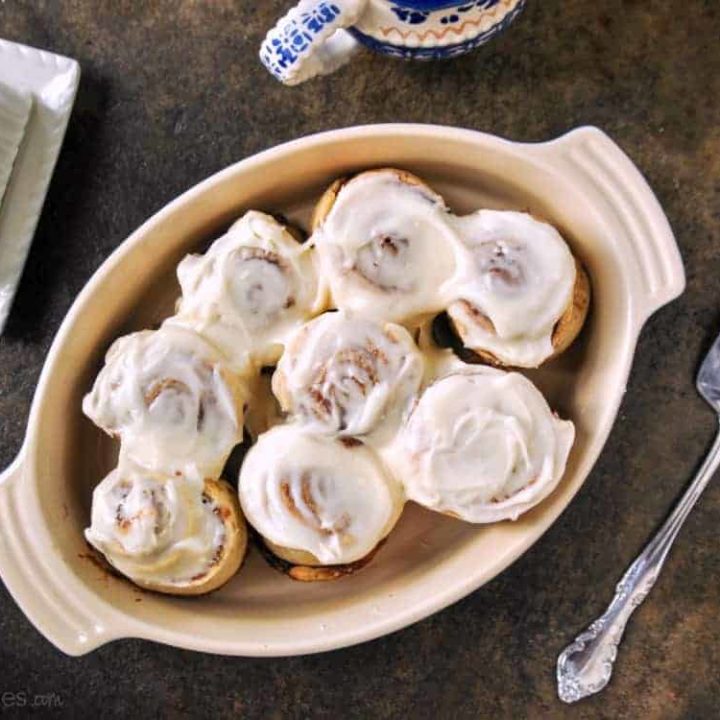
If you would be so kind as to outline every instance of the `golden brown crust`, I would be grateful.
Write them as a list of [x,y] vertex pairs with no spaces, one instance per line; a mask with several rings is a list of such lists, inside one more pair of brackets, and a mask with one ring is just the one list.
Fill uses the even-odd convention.
[[387,172],[391,172],[395,174],[400,182],[405,184],[412,185],[425,189],[430,190],[429,186],[422,180],[418,177],[407,171],[390,167],[385,167],[366,171],[350,176],[337,179],[327,188],[316,205],[313,212],[311,224],[313,232],[318,229],[330,212],[341,190],[349,181],[357,178],[363,176]]
[[313,211],[311,222],[311,231],[313,232],[318,229],[330,212],[342,187],[348,182],[349,178],[338,178],[326,189],[316,204]]
[[[335,580],[352,575],[363,568],[372,561],[379,549],[384,543],[383,539],[370,553],[361,559],[351,563],[336,565],[320,565],[292,562],[276,554],[262,537],[256,534],[257,545],[261,553],[270,566],[286,575],[292,579],[301,582],[322,582]],[[294,555],[312,557],[307,553],[297,552],[290,549],[275,547],[276,551],[291,557]]]
[[[291,410],[292,404],[292,399],[289,390],[288,392],[286,375],[282,372],[275,371],[271,380],[272,392],[277,401],[281,411],[288,414]],[[288,352],[287,346],[284,352]]]
[[221,587],[239,570],[247,551],[247,527],[241,511],[236,491],[224,480],[206,479],[203,493],[216,505],[216,513],[222,520],[226,530],[225,535],[226,540],[213,566],[201,576],[191,579],[189,584],[182,586],[130,578],[133,583],[145,589],[165,594],[184,596],[195,596],[209,593]]
[[552,342],[554,350],[552,357],[556,357],[563,352],[572,344],[579,334],[584,324],[589,310],[591,291],[589,276],[579,260],[575,257],[576,271],[576,278],[571,301],[555,327],[552,338]]
[[[579,334],[584,324],[589,310],[591,294],[591,287],[588,274],[578,259],[574,256],[576,268],[576,277],[571,300],[555,326],[552,337],[553,352],[542,364],[555,358],[569,348]],[[501,368],[509,368],[513,366],[503,362],[490,352],[483,349],[464,346],[460,354],[463,361],[473,363],[484,363]],[[449,317],[450,324],[461,340],[467,334],[462,324],[454,318]],[[487,324],[492,325],[489,319],[481,316]],[[480,312],[472,310],[480,316]]]

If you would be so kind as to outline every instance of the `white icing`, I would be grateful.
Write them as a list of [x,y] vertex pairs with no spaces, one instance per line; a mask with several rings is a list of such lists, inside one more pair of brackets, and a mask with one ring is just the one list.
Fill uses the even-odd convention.
[[85,532],[86,540],[103,554],[111,565],[130,579],[171,586],[184,586],[200,579],[217,561],[226,540],[226,530],[215,504],[203,491],[203,481],[196,479],[168,477],[127,465],[113,471],[94,489],[92,506],[91,525]]
[[289,333],[318,311],[320,300],[310,245],[302,245],[279,223],[271,216],[250,210],[202,255],[188,255],[179,264],[177,272],[182,291],[177,314],[168,322],[188,326],[210,339],[224,351],[236,367],[243,368],[251,362],[258,364],[272,364],[277,360]]
[[[552,335],[555,326],[571,301],[576,277],[575,261],[565,242],[555,228],[524,213],[505,211],[481,210],[474,214],[453,220],[467,252],[454,291],[459,301],[449,305],[448,313],[455,322],[465,345],[474,349],[488,351],[505,364],[521,367],[535,367],[553,354]],[[467,303],[491,322],[492,326],[478,319]]]
[[423,373],[423,358],[408,332],[402,327],[391,324],[380,324],[339,311],[324,314],[302,327],[290,341],[273,378],[273,390],[286,410],[296,415],[312,429],[342,435],[363,435],[373,431],[381,425],[390,425],[401,416],[419,388]]
[[218,351],[194,332],[179,328],[165,327],[157,331],[143,331],[118,339],[107,353],[105,366],[98,376],[91,392],[83,400],[83,410],[90,419],[110,434],[120,436],[123,455],[153,470],[205,477],[217,477],[232,448],[242,440],[243,403],[245,391],[236,377],[229,374]]
[[516,518],[550,494],[561,479],[574,438],[574,425],[555,417],[538,389],[522,375],[484,367],[469,368],[458,363],[454,373],[437,380],[426,389],[395,441],[382,452],[404,486],[408,497],[433,510],[451,513],[469,522],[484,523]]
[[456,244],[449,214],[442,198],[427,188],[401,181],[397,171],[370,171],[357,176],[342,187],[327,217],[311,238],[317,249],[324,281],[328,284],[335,307],[373,318],[397,322],[411,322],[444,308],[450,296],[456,261],[454,251]]
[[363,445],[347,446],[339,439],[308,433],[304,427],[291,424],[277,427],[262,435],[248,453],[241,469],[239,483],[240,502],[247,520],[265,538],[277,546],[310,553],[322,564],[329,565],[353,562],[366,556],[390,532],[401,512],[402,498],[399,487],[387,477],[377,457]]

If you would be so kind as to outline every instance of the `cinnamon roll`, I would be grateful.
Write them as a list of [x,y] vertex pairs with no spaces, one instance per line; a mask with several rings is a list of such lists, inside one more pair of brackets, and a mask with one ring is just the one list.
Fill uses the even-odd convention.
[[222,480],[202,480],[185,477],[169,477],[126,464],[111,472],[96,488],[93,495],[91,525],[85,532],[86,540],[102,554],[111,566],[140,587],[164,593],[180,595],[197,595],[207,593],[226,583],[239,569],[247,548],[247,533],[235,491]]
[[322,304],[310,246],[299,243],[292,233],[268,214],[250,210],[231,227],[227,234],[215,241],[204,255],[188,255],[178,266],[177,273],[182,291],[176,314],[169,322],[190,327],[211,340],[226,353],[236,367],[243,369],[251,362],[259,366],[276,362],[288,335],[300,324],[319,312]]
[[174,327],[164,327],[159,330],[138,332],[117,340],[107,353],[105,365],[96,379],[93,389],[83,400],[83,410],[90,419],[109,434],[121,438],[122,455],[154,471],[204,477],[218,477],[232,448],[243,440],[243,408],[246,392],[244,385],[237,376],[228,371],[223,356],[216,348],[191,331]]
[[524,213],[505,211],[481,210],[474,214],[454,220],[467,254],[456,292],[457,300],[449,305],[448,314],[464,345],[492,364],[519,367],[535,367],[566,349],[579,333],[588,312],[590,289],[587,275],[555,228]]
[[402,416],[421,383],[424,366],[423,357],[409,334],[403,327],[387,323],[381,324],[339,311],[324,314],[305,325],[292,337],[278,365],[272,381],[273,390],[282,408],[300,419],[310,428],[316,431],[347,436],[362,436],[382,428],[386,430]]
[[290,576],[299,580],[328,580],[349,573],[366,563],[379,544],[390,532],[400,515],[403,503],[400,487],[387,476],[377,456],[360,441],[311,434],[300,424],[277,426],[261,436],[247,454],[240,472],[239,483],[240,502],[248,521],[262,537],[267,551],[271,552]]
[[383,451],[388,464],[402,481],[408,498],[426,507],[475,523],[486,523],[517,518],[549,495],[561,480],[574,438],[574,425],[554,415],[539,390],[522,375],[489,367],[469,366],[458,363],[448,374],[436,380],[426,388],[394,442]]
[[444,309],[450,296],[456,267],[454,230],[450,222],[449,212],[442,198],[416,177],[404,171],[387,169],[361,173],[348,181],[336,181],[319,201],[314,214],[312,242],[317,249],[324,278],[336,307],[386,321],[411,323]]

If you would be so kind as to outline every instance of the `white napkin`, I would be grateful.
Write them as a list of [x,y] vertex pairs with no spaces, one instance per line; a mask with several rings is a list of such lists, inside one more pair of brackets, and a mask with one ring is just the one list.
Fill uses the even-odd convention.
[[0,82],[0,208],[9,181],[15,159],[26,128],[32,105],[31,95],[18,89],[14,89]]
[[76,61],[59,55],[0,39],[0,331],[1,335],[15,294],[41,212],[45,197],[58,156],[78,86],[80,70]]

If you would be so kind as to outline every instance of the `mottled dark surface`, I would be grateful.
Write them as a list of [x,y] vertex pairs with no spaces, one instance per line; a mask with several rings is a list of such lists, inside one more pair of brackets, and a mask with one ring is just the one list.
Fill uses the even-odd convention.
[[0,340],[0,463],[7,464],[19,449],[36,380],[52,338],[71,301],[98,265],[137,225],[181,191],[225,165],[271,145],[315,131],[361,123],[403,120],[455,124],[523,140],[545,140],[579,124],[596,124],[610,133],[644,171],[668,213],[687,266],[688,288],[683,298],[654,317],[644,330],[619,419],[599,463],[571,507],[535,547],[495,581],[439,615],[377,642],[320,656],[277,660],[244,660],[199,655],[136,641],[117,642],[81,659],[65,658],[36,632],[0,585],[0,692],[57,693],[68,716],[435,717],[717,718],[720,695],[720,561],[715,553],[720,516],[720,487],[712,485],[686,526],[654,593],[630,624],[613,683],[602,696],[568,709],[555,698],[554,668],[557,652],[608,600],[613,584],[676,498],[711,439],[714,418],[693,391],[693,376],[702,353],[720,327],[720,11],[715,0],[530,0],[527,12],[505,37],[469,56],[447,64],[405,65],[368,55],[333,77],[293,91],[277,85],[254,59],[260,38],[287,0],[6,0],[0,4],[0,36],[77,57],[84,69],[77,105],[8,330]]

